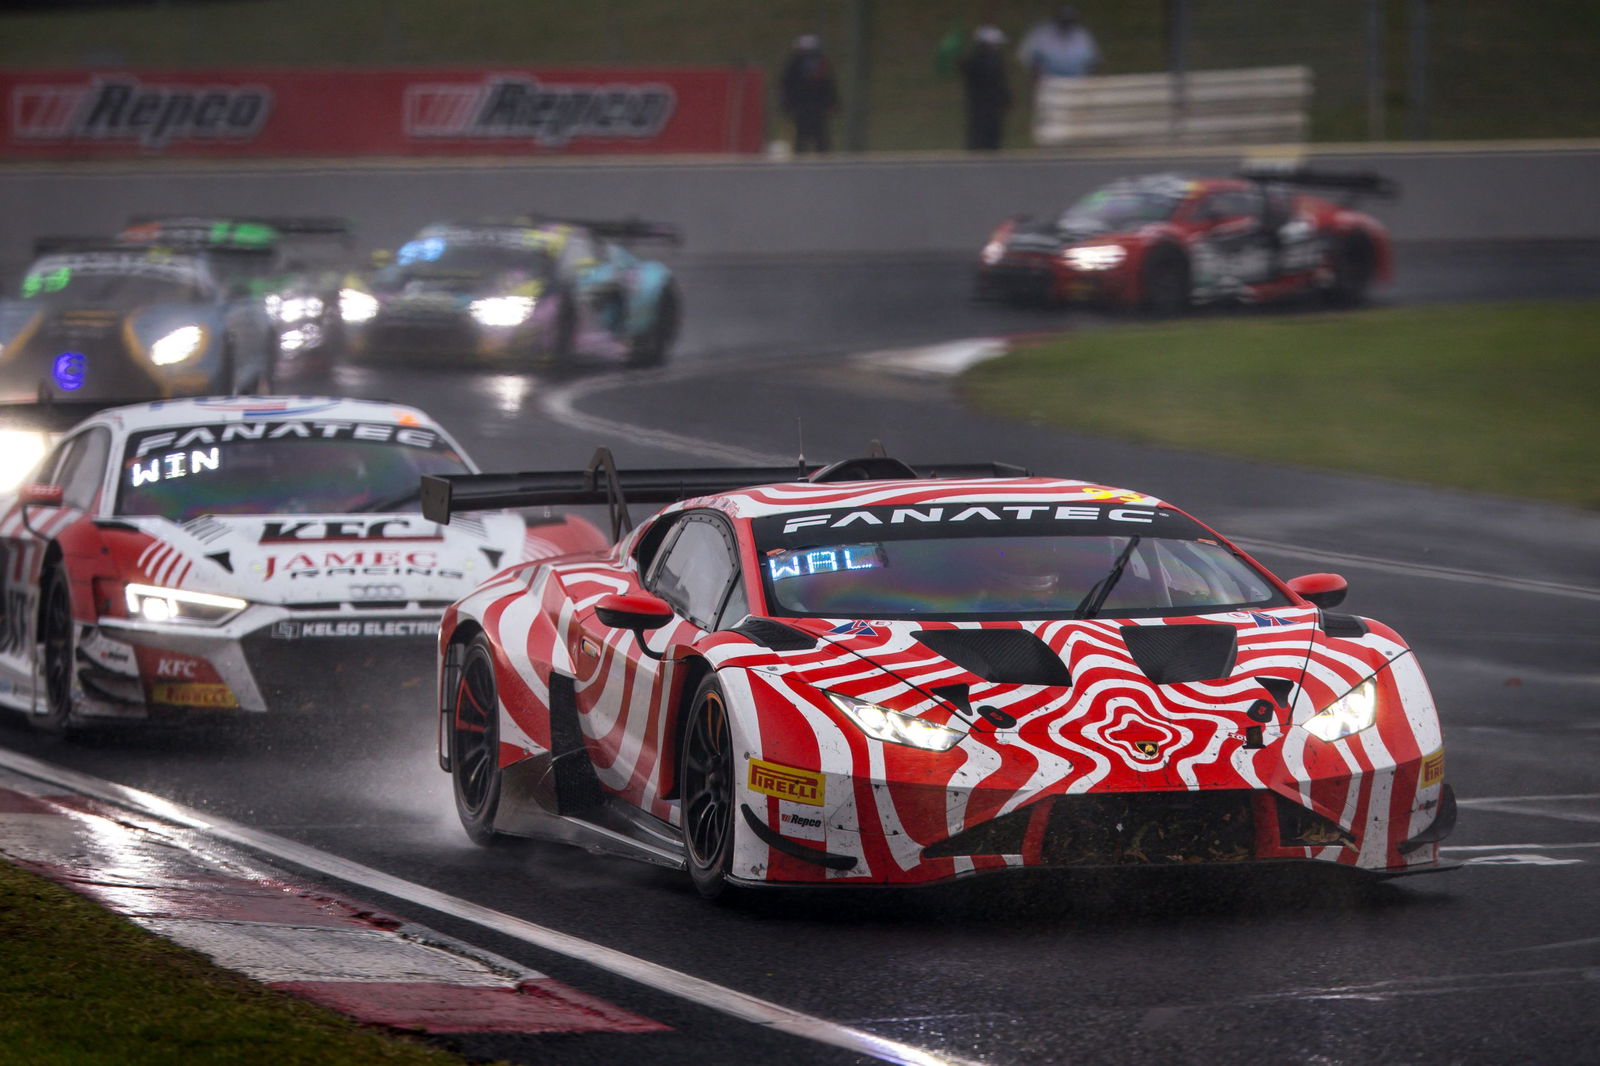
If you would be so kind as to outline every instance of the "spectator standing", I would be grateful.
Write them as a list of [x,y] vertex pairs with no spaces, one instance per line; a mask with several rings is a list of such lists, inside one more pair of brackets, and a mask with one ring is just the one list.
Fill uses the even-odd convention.
[[1023,39],[1018,50],[1018,59],[1037,81],[1040,76],[1077,77],[1090,73],[1099,62],[1099,54],[1095,38],[1082,23],[1074,7],[1064,3],[1058,7],[1050,18],[1034,26]]
[[971,44],[959,61],[959,70],[964,84],[966,107],[966,147],[970,150],[998,150],[1001,146],[1005,117],[1012,101],[1003,48],[1006,39],[1004,33],[996,27],[984,24],[974,31]]
[[822,50],[820,39],[816,35],[806,34],[795,39],[790,56],[780,76],[781,107],[794,124],[794,152],[828,152],[831,147],[829,121],[838,104],[837,84],[831,63]]

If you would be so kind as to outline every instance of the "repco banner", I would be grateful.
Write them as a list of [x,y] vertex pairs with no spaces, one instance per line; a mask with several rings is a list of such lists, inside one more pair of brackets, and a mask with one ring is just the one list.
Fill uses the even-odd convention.
[[537,69],[110,71],[0,71],[0,154],[11,157],[176,156],[462,155],[552,153],[723,153],[761,150],[763,90],[759,72],[751,69]]

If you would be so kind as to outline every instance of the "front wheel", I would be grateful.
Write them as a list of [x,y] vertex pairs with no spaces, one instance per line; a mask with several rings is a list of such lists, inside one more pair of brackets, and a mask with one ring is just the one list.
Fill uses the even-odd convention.
[[449,706],[449,748],[454,797],[458,816],[469,838],[477,844],[489,845],[501,838],[493,829],[501,788],[501,774],[498,763],[498,703],[492,651],[487,637],[479,633],[468,647]]
[[726,699],[714,675],[701,683],[692,703],[680,756],[679,777],[681,823],[688,870],[697,891],[705,898],[715,898],[724,893],[733,855],[735,787],[732,735]]
[[681,313],[681,298],[675,285],[669,284],[659,296],[653,319],[648,329],[632,341],[627,364],[634,367],[654,367],[664,363],[678,332]]
[[46,713],[29,715],[29,721],[40,731],[58,735],[67,732],[76,722],[76,696],[73,672],[75,652],[75,623],[72,617],[68,579],[64,569],[58,566],[47,573],[43,586],[40,639],[43,649]]

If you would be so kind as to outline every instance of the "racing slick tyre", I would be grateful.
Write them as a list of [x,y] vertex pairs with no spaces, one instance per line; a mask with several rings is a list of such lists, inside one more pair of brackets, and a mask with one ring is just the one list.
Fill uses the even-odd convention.
[[1146,314],[1162,318],[1175,316],[1187,310],[1191,302],[1191,274],[1188,261],[1181,252],[1171,247],[1162,247],[1154,250],[1145,264],[1141,276],[1141,296],[1138,309]]
[[1356,306],[1364,301],[1375,272],[1375,251],[1369,238],[1359,233],[1344,237],[1335,248],[1331,257],[1331,281],[1325,293],[1328,302],[1338,306]]
[[735,781],[732,736],[725,697],[714,675],[703,680],[693,698],[680,751],[679,786],[682,830],[688,871],[698,893],[708,899],[718,898],[727,890],[726,877],[731,866],[734,840]]
[[656,306],[654,319],[648,329],[633,340],[626,363],[631,367],[651,367],[658,366],[665,362],[669,351],[677,336],[681,313],[681,298],[676,286],[669,284],[663,289]]
[[74,661],[76,652],[75,625],[72,617],[69,584],[64,568],[58,564],[46,573],[41,597],[40,642],[42,646],[46,702],[46,713],[29,715],[29,722],[41,732],[58,735],[66,733],[76,724],[76,699],[73,680]]
[[487,637],[480,632],[468,646],[450,705],[449,754],[454,797],[458,816],[468,836],[474,843],[487,846],[505,838],[493,830],[501,789],[501,774],[498,764],[498,703],[492,651]]

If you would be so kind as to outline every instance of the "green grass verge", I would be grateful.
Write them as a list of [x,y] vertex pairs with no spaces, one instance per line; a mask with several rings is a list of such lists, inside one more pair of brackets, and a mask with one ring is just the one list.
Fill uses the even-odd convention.
[[0,1041],[0,1061],[48,1066],[132,1066],[180,1063],[304,1066],[462,1066],[460,1057],[355,1023],[336,1013],[252,983],[197,954],[155,936],[70,890],[0,861]]
[[1096,435],[1600,508],[1600,302],[1531,302],[1341,313],[1223,316],[1076,333],[1030,346],[971,370],[960,383],[967,401],[988,412]]

